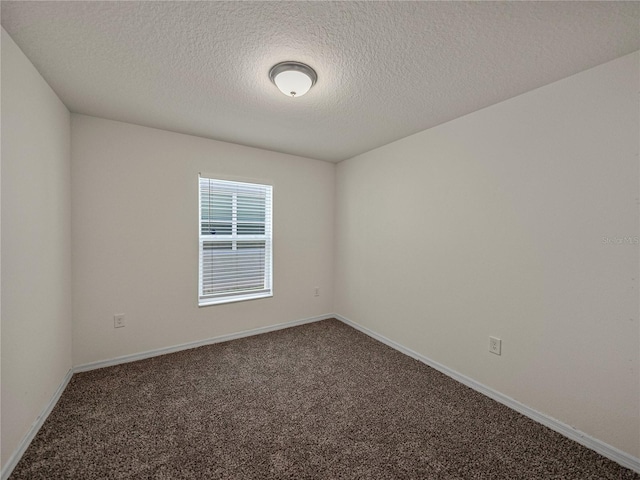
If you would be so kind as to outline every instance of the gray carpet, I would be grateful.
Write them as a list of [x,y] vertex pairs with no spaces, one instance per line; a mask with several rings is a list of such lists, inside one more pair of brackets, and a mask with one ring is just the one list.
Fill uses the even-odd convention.
[[640,476],[392,349],[333,319],[321,322],[74,375],[62,397],[14,471],[10,479],[459,479],[640,479]]

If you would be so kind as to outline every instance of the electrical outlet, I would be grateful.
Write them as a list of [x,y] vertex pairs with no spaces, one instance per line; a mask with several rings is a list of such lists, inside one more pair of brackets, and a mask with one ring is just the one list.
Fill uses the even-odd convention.
[[319,295],[320,297],[320,289],[319,287],[315,287],[314,296],[318,297]]
[[125,327],[125,315],[123,314],[117,314],[115,315],[114,316],[114,328],[118,328]]
[[497,355],[501,355],[501,339],[494,337],[489,336],[489,351]]

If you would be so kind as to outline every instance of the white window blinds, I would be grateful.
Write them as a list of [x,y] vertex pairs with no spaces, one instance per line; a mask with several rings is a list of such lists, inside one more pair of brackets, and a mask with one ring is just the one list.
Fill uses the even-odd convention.
[[199,304],[204,305],[264,297],[272,295],[272,187],[268,185],[221,180],[199,177],[200,205],[199,252]]

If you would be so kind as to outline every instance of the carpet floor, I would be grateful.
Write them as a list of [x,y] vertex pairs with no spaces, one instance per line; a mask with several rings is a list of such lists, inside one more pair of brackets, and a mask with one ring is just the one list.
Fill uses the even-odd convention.
[[529,479],[640,479],[639,475],[472,390],[429,367],[382,344],[334,319],[74,375],[63,395],[11,475],[11,480],[28,479]]

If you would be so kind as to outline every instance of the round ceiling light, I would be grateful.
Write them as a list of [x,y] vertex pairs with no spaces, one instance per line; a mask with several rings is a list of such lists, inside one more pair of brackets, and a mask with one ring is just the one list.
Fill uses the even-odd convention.
[[312,68],[305,64],[292,61],[288,61],[279,63],[273,66],[269,72],[269,77],[282,93],[291,97],[299,97],[307,93],[312,86],[317,82],[317,74]]

